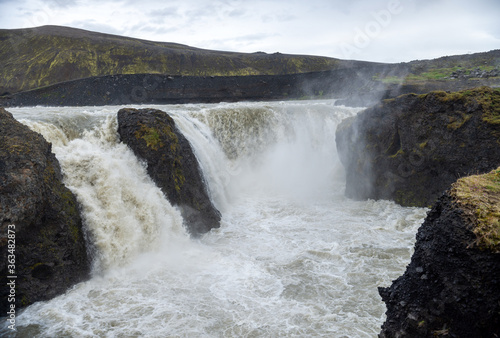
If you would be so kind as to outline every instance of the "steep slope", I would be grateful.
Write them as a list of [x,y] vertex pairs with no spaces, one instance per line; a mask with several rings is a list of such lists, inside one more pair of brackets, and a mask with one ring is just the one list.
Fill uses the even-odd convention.
[[457,178],[476,173],[485,173],[500,165],[500,90],[487,87],[450,93],[439,91],[421,95],[410,94],[389,100],[385,100],[352,118],[344,120],[337,128],[336,138],[339,155],[346,170],[347,176],[346,196],[358,199],[391,199],[404,206],[430,206]]
[[0,95],[6,92],[13,93],[65,81],[96,76],[122,74],[137,74],[141,73],[200,76],[266,75],[301,73],[315,71],[331,70],[337,67],[339,60],[324,57],[258,53],[239,53],[205,50],[174,43],[156,42],[93,32],[73,28],[54,26],[44,26],[30,29],[0,30]]

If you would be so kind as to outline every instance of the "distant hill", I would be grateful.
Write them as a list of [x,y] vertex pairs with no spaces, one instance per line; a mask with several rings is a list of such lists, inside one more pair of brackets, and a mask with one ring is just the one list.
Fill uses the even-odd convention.
[[30,29],[0,30],[0,95],[5,92],[14,93],[76,79],[107,75],[128,74],[161,74],[195,76],[276,75],[280,75],[322,71],[335,69],[342,64],[339,60],[327,57],[296,55],[288,55],[279,53],[267,54],[262,52],[250,53],[241,53],[205,50],[175,43],[155,42],[58,26],[44,26]]
[[0,30],[0,105],[7,106],[30,105],[62,105],[146,103],[216,102],[220,101],[312,98],[338,98],[341,105],[368,106],[381,99],[393,97],[405,93],[424,93],[434,90],[461,90],[481,86],[500,87],[500,50],[465,55],[447,56],[431,60],[419,60],[403,63],[391,64],[339,59],[319,56],[257,53],[243,53],[207,50],[174,43],[156,42],[59,26],[44,26],[30,29]]

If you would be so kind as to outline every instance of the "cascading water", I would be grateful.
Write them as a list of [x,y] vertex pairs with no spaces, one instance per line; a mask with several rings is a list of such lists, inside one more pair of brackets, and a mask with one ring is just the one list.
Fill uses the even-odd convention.
[[212,104],[157,106],[171,115],[192,145],[199,160],[213,200],[223,215],[221,227],[196,240],[189,239],[183,229],[180,214],[168,202],[148,177],[144,167],[118,139],[116,133],[116,113],[120,107],[79,108],[24,108],[10,109],[15,117],[41,133],[50,141],[63,169],[66,184],[76,195],[82,206],[87,235],[94,254],[94,276],[51,301],[32,304],[18,318],[18,336],[121,337],[141,336],[222,337],[330,336],[335,337],[375,337],[384,319],[385,307],[377,293],[377,286],[386,286],[402,272],[409,260],[416,230],[425,215],[425,209],[400,207],[388,201],[351,201],[343,197],[344,178],[335,147],[335,128],[343,118],[354,115],[358,110],[333,106],[333,101],[298,101],[290,102]]

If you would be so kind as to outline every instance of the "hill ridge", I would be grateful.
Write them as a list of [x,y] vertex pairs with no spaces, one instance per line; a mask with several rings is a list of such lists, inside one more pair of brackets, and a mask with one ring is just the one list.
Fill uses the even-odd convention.
[[144,73],[199,76],[269,75],[279,75],[330,70],[337,68],[339,60],[328,57],[284,54],[246,53],[208,50],[175,43],[151,41],[60,26],[40,26],[42,27],[11,30],[0,30],[0,40],[2,44],[0,51],[0,59],[3,63],[0,67],[0,93],[14,93],[75,79],[105,75],[130,74]]

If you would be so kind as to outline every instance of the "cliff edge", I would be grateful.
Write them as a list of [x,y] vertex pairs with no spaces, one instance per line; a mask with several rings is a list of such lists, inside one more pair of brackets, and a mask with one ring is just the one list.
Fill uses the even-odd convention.
[[487,174],[464,177],[453,184],[451,189],[442,196],[429,213],[424,223],[418,230],[414,253],[404,275],[400,277],[388,288],[379,288],[379,292],[387,307],[387,319],[383,325],[380,337],[499,337],[500,331],[500,167]]
[[458,178],[472,174],[485,173],[500,165],[500,90],[487,87],[481,87],[473,89],[455,92],[436,91],[421,95],[409,94],[383,101],[379,104],[367,109],[356,116],[345,120],[337,127],[336,142],[339,155],[346,170],[346,196],[356,199],[386,199],[393,200],[404,206],[431,206],[444,191]]

